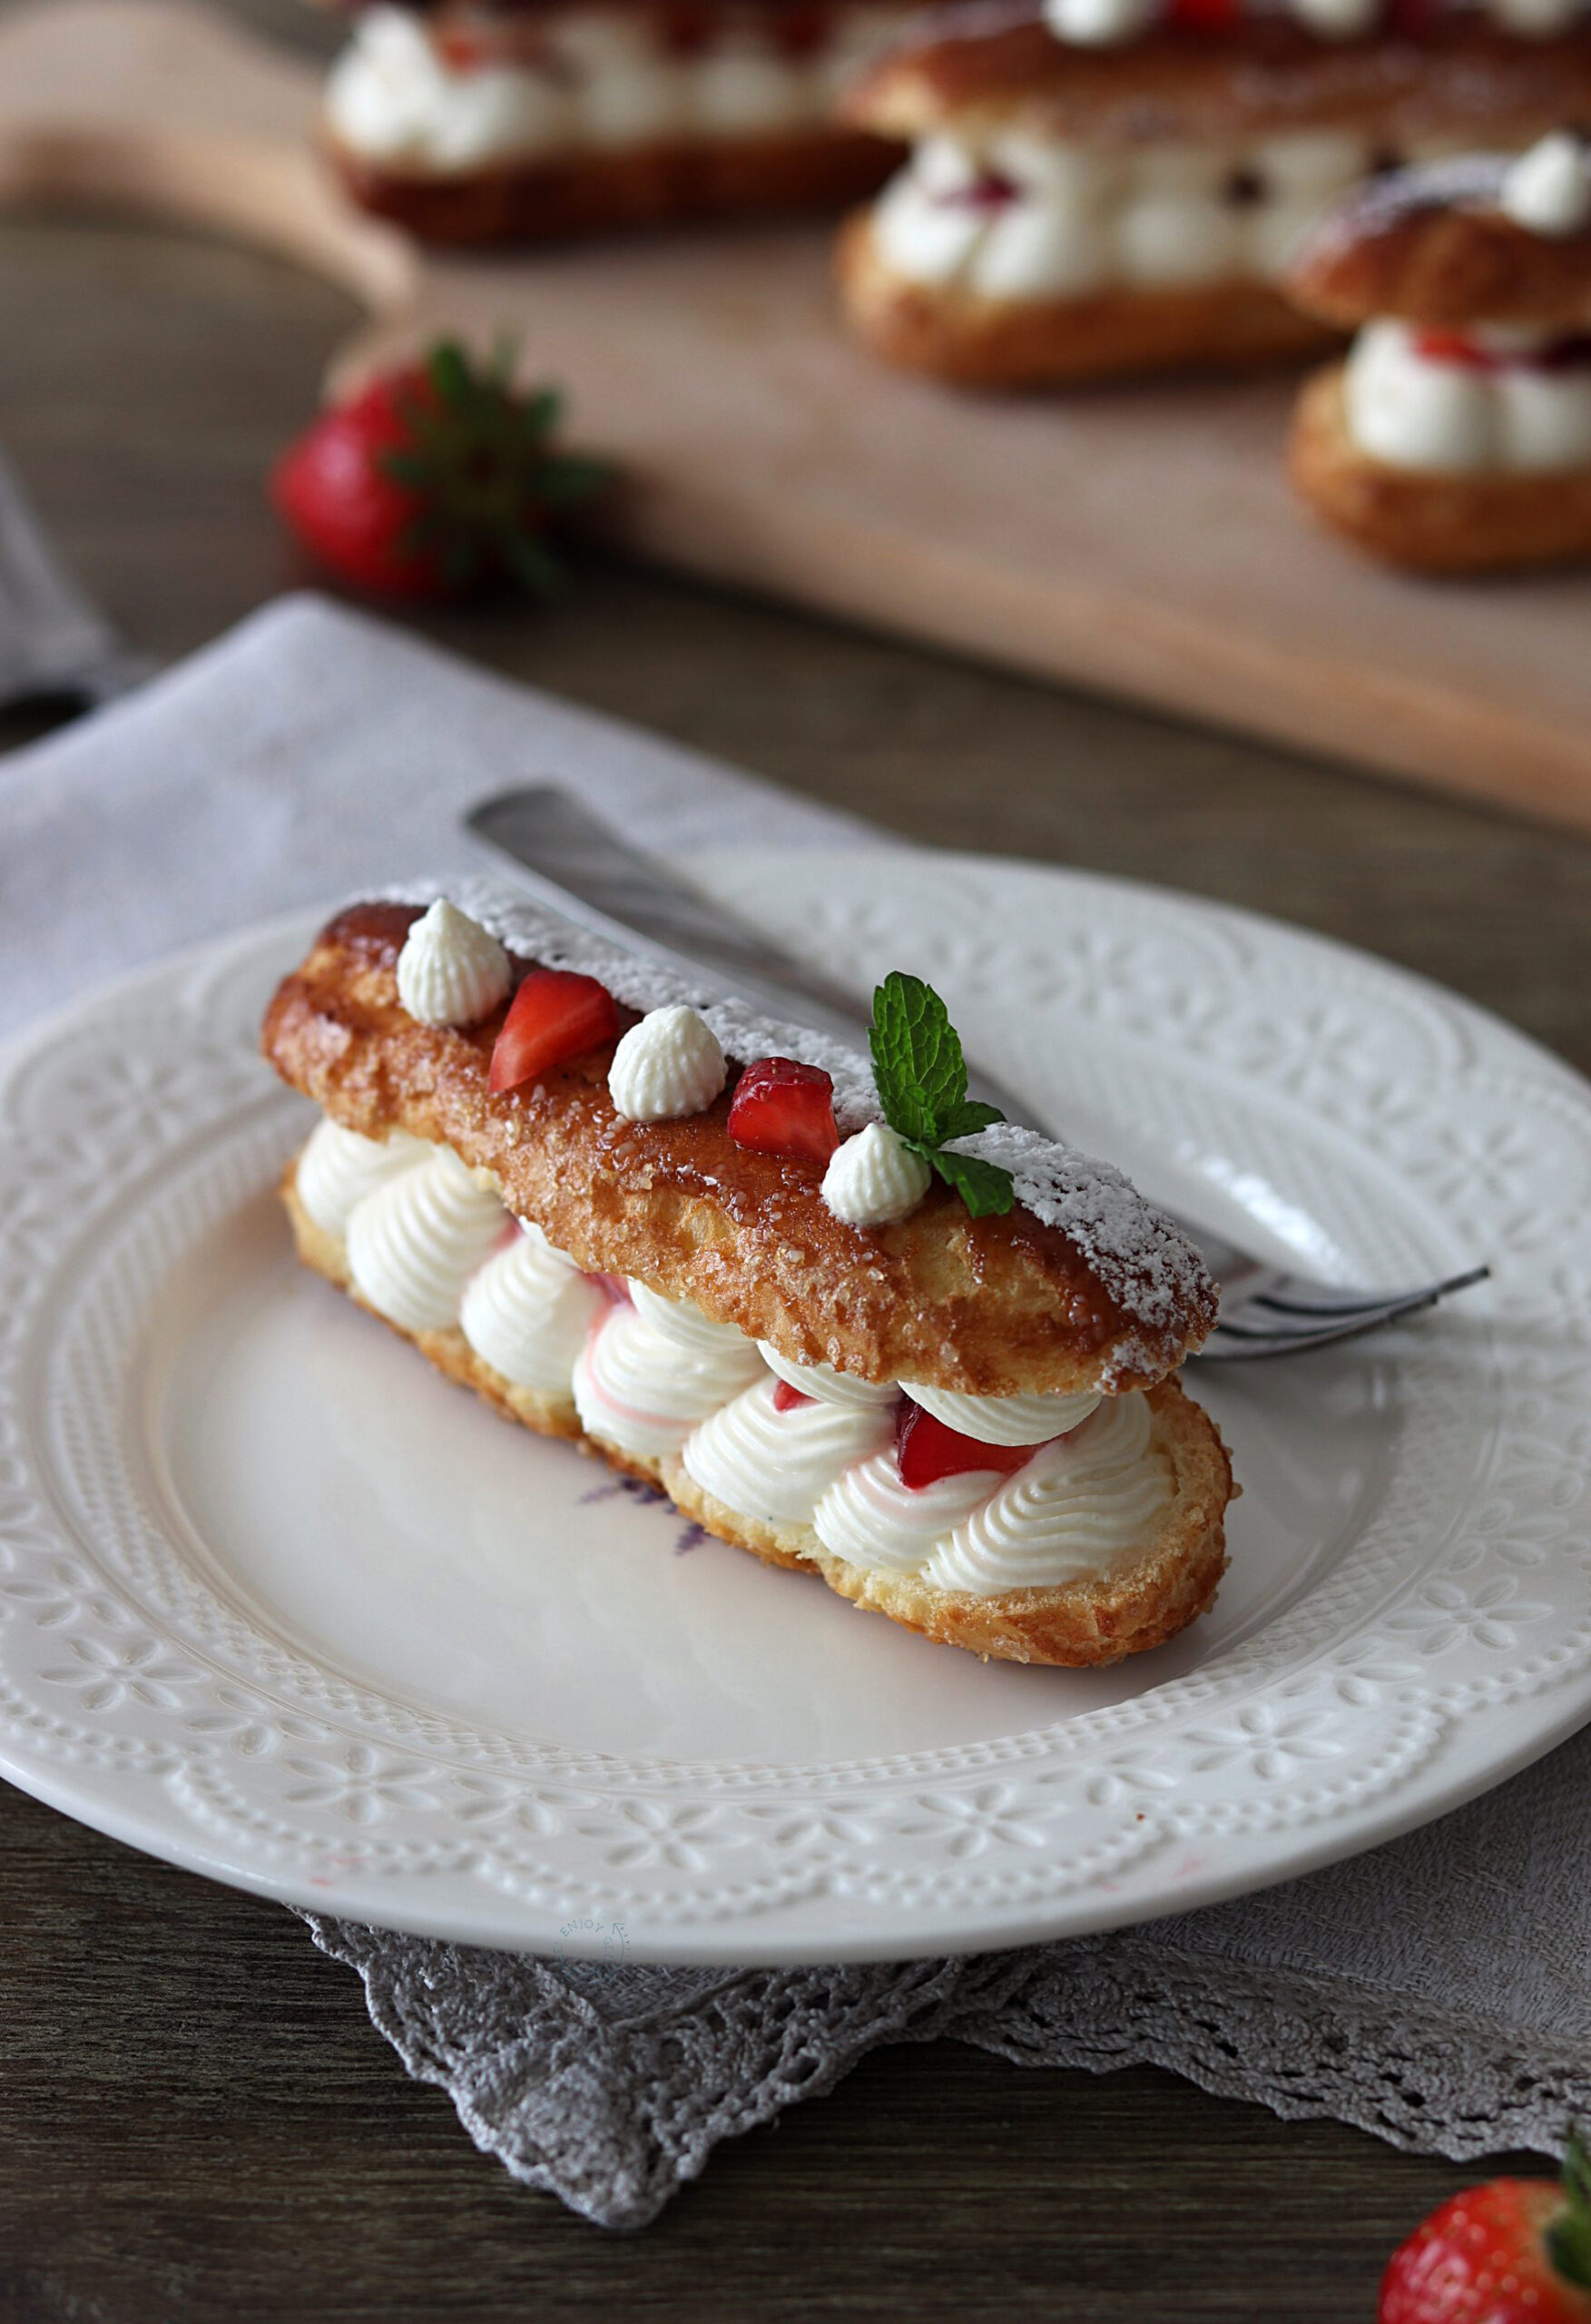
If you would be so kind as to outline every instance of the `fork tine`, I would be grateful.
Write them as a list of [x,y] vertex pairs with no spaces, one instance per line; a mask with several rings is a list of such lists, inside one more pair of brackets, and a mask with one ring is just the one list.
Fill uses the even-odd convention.
[[1481,1265],[1427,1286],[1379,1293],[1341,1291],[1328,1295],[1326,1286],[1318,1287],[1324,1296],[1302,1295],[1318,1288],[1291,1277],[1282,1277],[1241,1304],[1245,1306],[1262,1307],[1279,1315],[1329,1317],[1351,1315],[1370,1309],[1398,1309],[1408,1304],[1426,1303],[1472,1285],[1489,1277],[1489,1266]]
[[1489,1271],[1483,1269],[1419,1292],[1335,1312],[1311,1327],[1301,1309],[1291,1327],[1281,1320],[1257,1326],[1237,1320],[1257,1303],[1240,1303],[1237,1317],[1221,1319],[1201,1354],[1227,1362],[1306,1352],[1368,1333],[1434,1305],[1448,1291],[1472,1283]]

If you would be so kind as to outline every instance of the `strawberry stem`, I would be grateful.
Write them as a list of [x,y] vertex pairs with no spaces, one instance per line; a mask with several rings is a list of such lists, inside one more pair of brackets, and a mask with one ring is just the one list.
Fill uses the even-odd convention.
[[454,340],[439,340],[429,349],[400,408],[407,440],[379,456],[379,466],[409,497],[413,508],[402,544],[406,553],[427,553],[450,593],[505,578],[544,596],[559,586],[561,569],[542,539],[550,520],[594,497],[611,481],[611,469],[596,458],[553,452],[549,443],[562,418],[563,399],[557,389],[544,386],[521,394],[511,383],[516,353],[511,340],[501,340],[478,362]]
[[1543,2242],[1553,2268],[1566,2282],[1591,2291],[1591,2156],[1577,2126],[1571,2129],[1566,2144],[1562,2173],[1564,2205],[1547,2228]]

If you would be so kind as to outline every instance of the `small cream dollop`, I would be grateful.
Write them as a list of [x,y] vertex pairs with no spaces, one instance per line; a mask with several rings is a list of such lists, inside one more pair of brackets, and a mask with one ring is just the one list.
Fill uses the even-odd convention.
[[512,970],[506,948],[486,929],[441,897],[410,928],[396,964],[398,1000],[413,1019],[427,1025],[466,1028],[484,1020],[506,997],[512,981]]
[[641,1122],[683,1118],[704,1110],[722,1091],[728,1074],[722,1049],[703,1018],[691,1006],[676,1004],[652,1010],[623,1036],[615,1049],[607,1084],[615,1109],[627,1119]]
[[1380,17],[1380,0],[1292,0],[1293,14],[1311,30],[1325,39],[1350,39],[1368,32]]
[[1566,131],[1545,135],[1512,165],[1504,179],[1498,207],[1516,223],[1542,237],[1566,237],[1581,231],[1591,221],[1591,155],[1576,136]]
[[1490,0],[1490,14],[1495,22],[1510,35],[1525,39],[1548,39],[1562,34],[1574,23],[1580,11],[1581,0]]
[[871,1123],[841,1144],[829,1162],[821,1187],[822,1197],[830,1213],[846,1223],[866,1229],[904,1221],[918,1206],[928,1189],[932,1175],[928,1165],[908,1148],[894,1130],[882,1124]]
[[1131,40],[1144,29],[1158,13],[1157,0],[1046,0],[1045,15],[1050,30],[1060,39],[1076,45],[1112,46]]

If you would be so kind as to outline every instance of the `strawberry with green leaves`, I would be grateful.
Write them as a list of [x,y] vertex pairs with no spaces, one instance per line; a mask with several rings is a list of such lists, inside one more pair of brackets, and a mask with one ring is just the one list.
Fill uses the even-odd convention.
[[1591,2324],[1591,2158],[1577,2132],[1567,2142],[1561,2181],[1504,2178],[1465,2191],[1435,2210],[1392,2256],[1381,2283],[1378,2324]]
[[478,364],[451,342],[435,345],[422,362],[378,376],[350,399],[326,409],[280,456],[270,478],[273,504],[305,548],[338,578],[367,593],[414,601],[457,596],[506,583],[546,595],[562,578],[546,534],[563,516],[601,489],[610,472],[598,461],[553,449],[562,403],[550,388],[522,393],[512,385],[509,353]]

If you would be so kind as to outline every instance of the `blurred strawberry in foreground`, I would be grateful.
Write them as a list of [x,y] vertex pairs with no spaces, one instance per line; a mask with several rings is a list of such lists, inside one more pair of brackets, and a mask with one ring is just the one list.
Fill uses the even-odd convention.
[[1378,2324],[1591,2324],[1591,2160],[1578,2134],[1572,2134],[1566,2148],[1562,2181],[1499,2179],[1462,2192],[1437,2209],[1393,2255],[1382,2280]]
[[562,399],[549,388],[520,393],[511,385],[511,355],[477,365],[457,346],[444,341],[419,363],[377,377],[351,399],[327,410],[281,453],[270,477],[273,504],[301,543],[329,571],[364,592],[412,600],[457,596],[505,583],[546,595],[558,586],[562,573],[545,536],[560,517],[601,489],[611,473],[602,462],[552,450]]

